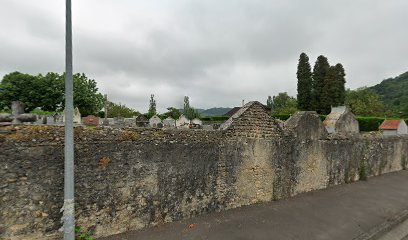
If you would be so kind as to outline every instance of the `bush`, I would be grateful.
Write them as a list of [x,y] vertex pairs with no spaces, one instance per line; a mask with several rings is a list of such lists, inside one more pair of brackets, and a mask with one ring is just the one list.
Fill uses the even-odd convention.
[[373,131],[378,131],[381,124],[385,119],[386,118],[374,117],[356,117],[357,120],[359,124],[360,131],[366,131],[364,132]]
[[276,119],[278,119],[284,121],[285,121],[291,117],[291,114],[272,114],[271,116]]
[[229,117],[227,116],[208,116],[204,117],[199,118],[203,121],[225,121],[229,119]]

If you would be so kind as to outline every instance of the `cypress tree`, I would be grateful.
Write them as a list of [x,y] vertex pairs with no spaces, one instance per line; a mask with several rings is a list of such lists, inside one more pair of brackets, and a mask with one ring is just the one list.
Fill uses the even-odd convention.
[[312,101],[312,78],[311,67],[309,63],[309,59],[307,55],[305,53],[301,53],[299,60],[297,71],[297,77],[298,81],[297,86],[297,92],[298,90],[297,99],[298,109],[301,110],[313,110]]
[[346,90],[345,89],[345,81],[346,83],[345,76],[346,76],[344,68],[342,65],[342,64],[339,63],[335,65],[334,70],[336,74],[336,81],[335,85],[336,91],[334,102],[335,106],[339,106],[344,105],[345,101]]
[[320,101],[320,113],[323,114],[329,114],[332,106],[338,106],[337,102],[336,104],[338,91],[337,88],[337,72],[335,67],[331,66],[328,70],[325,78],[321,96]]
[[322,55],[320,55],[317,59],[314,66],[313,71],[312,78],[313,76],[313,81],[312,88],[313,86],[312,95],[312,106],[318,113],[322,113],[324,104],[323,105],[321,101],[322,99],[323,89],[325,85],[325,81],[328,70],[330,66],[328,62],[328,59]]

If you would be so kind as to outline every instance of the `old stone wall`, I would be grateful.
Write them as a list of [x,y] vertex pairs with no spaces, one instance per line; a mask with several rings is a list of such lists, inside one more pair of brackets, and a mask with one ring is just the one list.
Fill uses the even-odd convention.
[[[313,116],[306,114],[285,130],[269,124],[276,124],[255,105],[254,113],[259,115],[256,119],[243,115],[247,121],[237,121],[240,127],[220,131],[137,129],[88,129],[79,127],[75,129],[75,188],[77,226],[95,236],[105,236],[133,229],[139,229],[206,213],[228,209],[263,201],[276,200],[293,196],[300,193],[358,180],[367,176],[373,176],[406,168],[408,160],[408,137],[382,137],[378,135],[361,135],[351,136],[327,135]],[[7,134],[0,135],[0,239],[58,239],[63,198],[63,127],[10,127]],[[268,122],[267,131],[254,127],[252,122]],[[313,134],[308,127],[320,126],[319,134]]]

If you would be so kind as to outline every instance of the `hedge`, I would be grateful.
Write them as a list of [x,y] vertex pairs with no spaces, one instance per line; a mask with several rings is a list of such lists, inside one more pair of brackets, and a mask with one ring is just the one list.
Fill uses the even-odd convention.
[[225,121],[229,119],[229,117],[227,116],[208,116],[204,117],[199,118],[203,121]]
[[[359,124],[360,131],[368,132],[369,131],[378,131],[381,124],[384,120],[389,119],[399,119],[397,118],[393,118],[375,117],[360,117],[362,116],[356,117],[356,118]],[[291,114],[272,114],[271,116],[275,118],[280,120],[285,121],[290,118]],[[324,121],[326,117],[326,115],[319,115],[321,120]],[[404,121],[408,123],[408,119],[404,119],[406,120]]]
[[[381,124],[384,120],[389,119],[397,119],[399,118],[395,118],[373,117],[364,117],[358,116],[356,118],[359,124],[360,131],[366,132],[371,131],[378,131]],[[201,120],[206,121],[224,121],[228,119],[230,117],[226,116],[205,116],[207,117],[202,117]],[[271,116],[274,118],[279,119],[283,121],[285,121],[291,117],[291,114],[272,114]],[[324,121],[326,117],[326,115],[319,115],[320,119]],[[408,119],[405,119],[405,122],[408,123]]]

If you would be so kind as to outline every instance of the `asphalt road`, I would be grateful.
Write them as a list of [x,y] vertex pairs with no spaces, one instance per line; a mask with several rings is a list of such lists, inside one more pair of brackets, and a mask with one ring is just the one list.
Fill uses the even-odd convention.
[[140,240],[144,239],[189,240],[213,239],[218,240],[245,240],[249,239],[306,240],[338,240],[364,239],[365,234],[394,221],[395,217],[408,210],[408,171],[401,171],[367,179],[369,180],[332,187],[327,189],[301,194],[290,199],[253,205],[207,215],[137,231],[128,232],[101,239],[108,240]]

